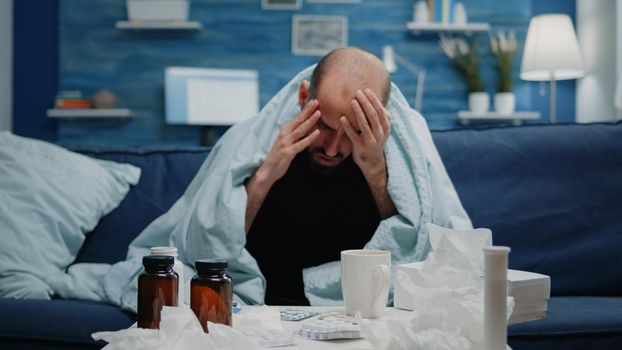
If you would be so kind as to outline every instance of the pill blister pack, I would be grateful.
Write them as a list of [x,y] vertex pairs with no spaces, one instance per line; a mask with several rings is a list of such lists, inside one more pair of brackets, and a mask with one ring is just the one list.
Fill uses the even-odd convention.
[[304,338],[316,340],[350,339],[362,338],[360,327],[357,319],[340,313],[328,313],[320,315],[320,318],[304,322],[301,329],[294,334]]
[[279,347],[287,346],[296,344],[295,340],[292,334],[288,332],[272,330],[268,330],[264,331],[245,331],[241,333],[252,338],[264,348]]
[[281,321],[299,321],[314,316],[319,314],[317,313],[303,310],[295,308],[288,308],[290,309],[282,310],[280,311],[280,315]]

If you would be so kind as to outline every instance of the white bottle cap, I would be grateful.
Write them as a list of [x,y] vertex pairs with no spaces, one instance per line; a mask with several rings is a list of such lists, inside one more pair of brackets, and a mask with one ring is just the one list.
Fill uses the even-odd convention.
[[161,246],[157,247],[151,247],[150,250],[150,254],[153,255],[161,255],[172,256],[177,257],[178,253],[178,249],[176,247],[172,247]]

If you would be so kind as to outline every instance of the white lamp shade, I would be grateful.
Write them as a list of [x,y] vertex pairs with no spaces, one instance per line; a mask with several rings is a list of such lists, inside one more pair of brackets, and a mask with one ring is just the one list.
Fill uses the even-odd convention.
[[533,17],[530,22],[521,64],[520,75],[521,79],[535,81],[576,79],[584,75],[583,64],[577,38],[570,17],[564,14],[548,14]]

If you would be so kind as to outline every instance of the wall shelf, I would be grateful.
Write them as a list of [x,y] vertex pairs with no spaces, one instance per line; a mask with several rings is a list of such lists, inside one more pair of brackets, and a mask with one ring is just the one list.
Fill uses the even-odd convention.
[[407,29],[413,34],[429,33],[450,32],[463,32],[467,33],[476,32],[484,32],[489,31],[490,27],[489,23],[470,23],[462,24],[440,23],[422,23],[409,22],[407,25]]
[[492,111],[481,113],[477,113],[469,111],[458,111],[458,119],[462,124],[467,125],[470,121],[474,120],[485,121],[511,121],[515,125],[519,125],[525,120],[536,120],[540,119],[540,113],[533,111],[525,111],[515,112],[512,114],[500,114],[496,112]]
[[195,21],[162,21],[156,20],[142,21],[116,21],[116,29],[127,30],[200,30],[202,26],[201,22]]
[[83,119],[104,118],[128,118],[132,117],[132,112],[128,109],[47,109],[47,116],[51,118],[79,118]]

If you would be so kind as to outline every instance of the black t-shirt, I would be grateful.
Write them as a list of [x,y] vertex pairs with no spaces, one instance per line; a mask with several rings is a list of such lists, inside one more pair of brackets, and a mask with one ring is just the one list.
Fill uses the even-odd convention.
[[366,180],[350,156],[328,174],[320,173],[312,166],[307,151],[300,153],[291,164],[286,174],[274,184],[255,218],[247,237],[246,247],[256,260],[267,281],[266,304],[273,305],[308,305],[308,301],[304,295],[301,269],[340,260],[340,251],[348,249],[361,249],[372,237],[381,219]]

